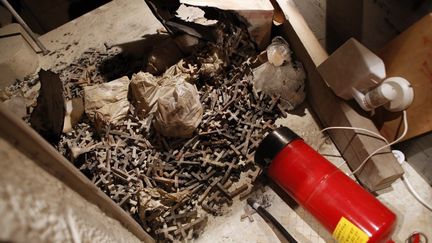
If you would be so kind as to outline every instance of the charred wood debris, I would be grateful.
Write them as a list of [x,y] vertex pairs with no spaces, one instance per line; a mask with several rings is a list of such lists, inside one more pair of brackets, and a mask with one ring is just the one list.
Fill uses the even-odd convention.
[[[71,132],[62,135],[60,141],[55,147],[98,187],[142,225],[144,229],[161,242],[186,241],[198,236],[203,231],[208,219],[208,214],[221,215],[228,211],[235,198],[243,199],[252,191],[253,183],[261,171],[253,162],[254,152],[265,133],[274,128],[276,118],[285,116],[286,112],[280,104],[278,97],[272,97],[253,91],[251,68],[258,54],[245,26],[219,21],[218,26],[218,37],[215,42],[206,41],[198,46],[193,54],[185,58],[185,64],[192,70],[204,109],[204,114],[201,122],[191,138],[171,138],[160,136],[152,126],[152,115],[140,120],[132,104],[123,124],[98,129],[84,116]],[[54,70],[59,74],[64,86],[64,96],[69,99],[83,96],[83,86],[103,83],[111,80],[119,74],[131,75],[144,67],[145,63],[133,62],[121,56],[119,49],[110,47],[105,50],[89,49],[81,57],[65,68]],[[209,72],[203,68],[215,53],[222,61],[222,68],[213,72]],[[111,76],[102,75],[103,68],[111,70]],[[116,61],[102,67],[110,59]],[[37,77],[29,82],[37,83]]]

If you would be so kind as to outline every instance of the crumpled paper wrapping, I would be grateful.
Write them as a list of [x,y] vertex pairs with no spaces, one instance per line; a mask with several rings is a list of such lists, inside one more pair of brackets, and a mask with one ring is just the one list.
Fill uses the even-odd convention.
[[183,82],[176,85],[172,94],[160,97],[158,100],[158,108],[155,117],[155,121],[154,123],[155,129],[165,136],[170,137],[189,137],[199,125],[202,119],[203,113],[203,108],[200,102],[198,90],[195,86],[187,82]]
[[116,125],[125,118],[128,112],[130,104],[128,100],[128,92],[130,80],[127,76],[125,76],[110,82],[102,84],[84,87],[85,112],[90,119],[94,122],[96,127],[100,128],[109,125]]
[[[138,195],[139,202],[138,206],[138,214],[140,218],[143,222],[149,222],[151,223],[155,218],[161,216],[167,209],[168,211],[168,207],[164,205],[158,200],[160,196],[158,192],[157,191],[153,192],[155,190],[149,189],[151,190],[144,190],[139,192]],[[156,193],[155,197],[151,195],[154,194]]]
[[138,199],[138,214],[141,220],[147,224],[158,223],[155,219],[160,216],[168,210],[174,205],[181,202],[190,192],[189,190],[185,190],[174,193],[169,193],[159,188],[145,188],[137,193]]
[[176,84],[186,82],[190,77],[190,75],[183,72],[175,65],[167,70],[161,77],[154,77],[151,73],[145,72],[140,72],[133,75],[131,79],[131,85],[130,83],[132,97],[134,104],[139,116],[143,119],[148,113],[153,113],[157,110],[157,106],[155,106],[159,97],[166,95],[171,95],[175,88]]
[[140,72],[132,76],[131,83],[131,92],[137,114],[142,118],[150,114],[155,114],[154,125],[157,131],[163,135],[169,137],[186,137],[190,136],[202,120],[203,110],[202,104],[200,103],[198,89],[192,84],[188,83],[188,80],[192,79],[191,74],[187,70],[182,67],[182,61],[171,67],[160,77],[155,77],[149,73]]
[[147,72],[138,72],[132,76],[130,85],[133,102],[135,109],[140,117],[140,118],[144,118],[147,114],[155,111],[153,108],[155,103],[156,103],[159,96],[159,86],[157,83],[158,80],[151,74]]

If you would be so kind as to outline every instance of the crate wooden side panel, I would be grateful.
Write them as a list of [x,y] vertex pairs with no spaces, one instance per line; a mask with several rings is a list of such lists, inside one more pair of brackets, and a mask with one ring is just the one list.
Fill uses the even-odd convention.
[[108,216],[99,208],[82,197],[35,163],[32,158],[23,153],[11,143],[0,136],[0,166],[1,170],[0,183],[0,216],[0,237],[2,242],[119,242],[138,243],[142,241],[120,224],[120,222]]
[[[425,133],[432,131],[432,97],[430,93],[432,89],[432,12],[424,17],[393,40],[388,43],[378,54],[383,60],[386,66],[387,77],[399,76],[407,79],[411,84],[414,90],[414,98],[413,102],[407,109],[407,117],[409,126],[409,130],[403,140],[406,140]],[[402,112],[398,113],[390,112],[380,108],[377,112],[374,118],[375,123],[383,135],[389,140],[394,140],[403,132],[402,119]]]
[[139,224],[89,180],[71,163],[67,159],[62,156],[38,134],[23,121],[16,117],[2,105],[0,103],[0,136],[18,148],[22,152],[34,160],[38,165],[58,179],[87,200],[96,205],[105,213],[109,216],[117,220],[139,239],[145,242],[154,242],[154,240],[143,230]]
[[[378,131],[373,122],[365,115],[346,102],[335,96],[315,68],[324,61],[328,56],[316,38],[295,6],[287,1],[278,1],[288,20],[281,28],[281,33],[287,37],[295,54],[303,63],[307,72],[308,78],[307,93],[308,101],[324,127],[331,126],[339,126],[362,127],[378,133]],[[402,169],[389,149],[385,149],[379,154],[372,157],[357,175],[359,181],[371,191],[376,191],[387,187],[404,173]],[[344,158],[348,163],[351,169],[357,168],[368,155],[386,143],[366,135],[347,130],[332,130],[329,133],[333,141]]]

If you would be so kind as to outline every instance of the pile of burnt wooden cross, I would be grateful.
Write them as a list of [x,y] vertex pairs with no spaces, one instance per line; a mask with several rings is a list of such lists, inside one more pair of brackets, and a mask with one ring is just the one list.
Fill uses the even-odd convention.
[[[254,152],[265,133],[274,128],[275,119],[286,114],[277,97],[270,97],[254,91],[252,81],[250,60],[251,55],[248,36],[243,29],[235,29],[230,37],[227,33],[225,39],[211,46],[225,53],[224,66],[221,71],[214,75],[206,75],[198,79],[197,85],[204,110],[202,121],[194,133],[190,138],[170,138],[162,136],[156,132],[152,125],[152,114],[141,120],[132,106],[124,122],[115,126],[107,126],[103,129],[94,127],[88,119],[84,118],[75,126],[73,131],[63,135],[57,147],[59,151],[72,161],[90,180],[137,220],[142,226],[156,238],[170,241],[190,239],[198,235],[207,223],[207,214],[220,215],[227,211],[235,198],[244,198],[252,191],[253,183],[261,171],[253,162]],[[60,71],[65,87],[66,96],[73,97],[82,95],[81,85],[106,82],[98,72],[100,63],[117,53],[107,53],[91,49],[72,65]],[[207,54],[208,49],[189,59],[197,63]],[[127,70],[128,66],[120,62],[119,67]]]

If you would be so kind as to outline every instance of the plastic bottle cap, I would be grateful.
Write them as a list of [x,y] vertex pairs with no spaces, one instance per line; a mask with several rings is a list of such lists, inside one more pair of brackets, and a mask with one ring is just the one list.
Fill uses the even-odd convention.
[[387,84],[392,86],[397,92],[397,94],[395,98],[391,101],[385,105],[385,108],[390,111],[395,112],[405,110],[413,101],[414,97],[414,93],[413,89],[411,85],[406,79],[399,77],[391,77],[384,80],[383,84]]
[[399,163],[400,164],[402,165],[405,161],[405,156],[403,152],[399,150],[392,150],[392,152],[395,157]]
[[288,144],[294,140],[300,138],[299,136],[290,129],[286,127],[279,127],[270,133],[262,140],[257,149],[255,153],[254,159],[256,163],[264,167],[266,167],[281,150]]

